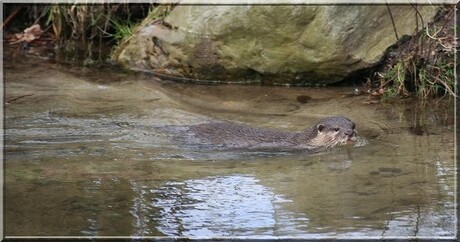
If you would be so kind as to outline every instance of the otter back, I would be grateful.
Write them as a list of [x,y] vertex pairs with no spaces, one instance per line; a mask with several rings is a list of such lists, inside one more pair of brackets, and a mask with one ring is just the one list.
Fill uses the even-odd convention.
[[334,116],[322,119],[311,127],[299,132],[286,132],[252,127],[244,125],[227,122],[209,123],[175,128],[175,140],[184,145],[191,145],[199,149],[230,149],[234,148],[255,149],[305,149],[309,151],[335,147],[356,139],[355,124],[350,120],[341,116]]
[[226,123],[212,123],[190,126],[187,132],[188,138],[196,141],[202,144],[207,144],[222,148],[273,148],[292,147],[296,145],[292,140],[295,133],[284,132],[258,128],[251,127],[243,125],[231,123]]

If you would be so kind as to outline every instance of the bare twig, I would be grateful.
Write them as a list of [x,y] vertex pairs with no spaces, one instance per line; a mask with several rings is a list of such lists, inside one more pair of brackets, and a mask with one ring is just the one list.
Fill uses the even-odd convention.
[[390,8],[387,2],[386,5],[391,19],[395,35],[396,39],[397,42],[399,39],[399,38],[396,27],[392,13]]
[[21,9],[21,7],[17,7],[3,22],[2,27],[3,30],[9,22],[18,14]]
[[[422,24],[421,29],[425,28],[425,25],[424,20],[421,14],[418,9],[417,5],[415,3],[415,5],[412,3],[410,3],[412,7],[416,12],[416,15],[418,15],[420,17],[421,23]],[[419,31],[418,24],[418,18],[416,17],[417,27],[416,31],[418,32]]]

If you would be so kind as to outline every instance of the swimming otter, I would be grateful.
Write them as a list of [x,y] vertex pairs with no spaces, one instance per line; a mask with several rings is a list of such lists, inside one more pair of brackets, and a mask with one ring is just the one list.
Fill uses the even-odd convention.
[[187,131],[188,140],[193,142],[219,149],[244,148],[254,149],[277,148],[316,150],[323,148],[328,148],[347,143],[349,141],[356,141],[355,124],[350,120],[341,116],[335,116],[322,119],[312,127],[299,132],[287,132],[256,128],[238,124],[224,122],[218,123],[209,123],[190,126]]

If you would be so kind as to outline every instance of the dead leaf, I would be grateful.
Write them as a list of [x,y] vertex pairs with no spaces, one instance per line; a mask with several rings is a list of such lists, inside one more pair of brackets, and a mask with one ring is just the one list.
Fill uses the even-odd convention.
[[15,36],[17,39],[16,41],[9,43],[12,44],[17,44],[15,43],[25,42],[29,43],[33,41],[34,40],[39,38],[43,32],[39,24],[35,24],[27,28],[22,32],[24,33],[19,33],[15,34]]
[[24,32],[24,39],[26,42],[30,42],[34,40],[39,38],[43,32],[39,24],[35,24],[30,27],[25,29]]

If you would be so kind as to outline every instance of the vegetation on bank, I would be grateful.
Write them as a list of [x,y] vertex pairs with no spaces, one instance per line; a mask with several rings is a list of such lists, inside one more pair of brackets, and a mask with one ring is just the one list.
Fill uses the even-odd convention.
[[167,5],[170,9],[172,5],[138,4],[132,4],[118,3],[116,4],[5,4],[4,15],[6,18],[3,25],[4,30],[14,33],[22,32],[26,28],[35,24],[42,26],[43,32],[48,32],[52,34],[56,53],[62,61],[77,63],[81,63],[88,65],[100,64],[107,61],[113,48],[114,48],[130,37],[138,24],[147,17],[155,17],[160,18],[166,16],[158,13],[158,9],[164,9]]
[[[454,15],[455,9],[455,5],[450,5],[444,7],[435,18],[434,23],[427,23],[422,19],[420,19],[420,30],[415,32],[413,36],[400,39],[393,47],[389,48],[386,58],[383,62],[382,66],[373,73],[373,77],[369,81],[373,82],[378,88],[372,94],[381,96],[386,100],[415,96],[423,99],[433,97],[446,97],[444,96],[456,97],[455,86],[455,61],[456,47]],[[398,37],[396,30],[394,34]],[[416,18],[421,18],[417,14]]]
[[[114,51],[118,51],[130,39],[139,24],[143,21],[161,21],[173,9],[175,5],[135,4],[117,3],[119,4],[4,4],[4,15],[5,19],[3,25],[4,33],[17,33],[35,24],[39,24],[43,29],[39,33],[49,33],[54,50],[61,61],[91,65],[105,63]],[[456,96],[455,89],[455,60],[456,41],[454,33],[455,24],[454,20],[455,5],[448,5],[440,12],[433,23],[427,23],[416,13],[418,9],[414,8],[414,17],[420,18],[420,24],[413,36],[401,38],[395,29],[395,35],[399,42],[389,49],[386,57],[381,66],[374,70],[366,85],[370,95],[380,97],[385,100],[415,96],[421,98]],[[25,47],[23,42],[19,48]]]

